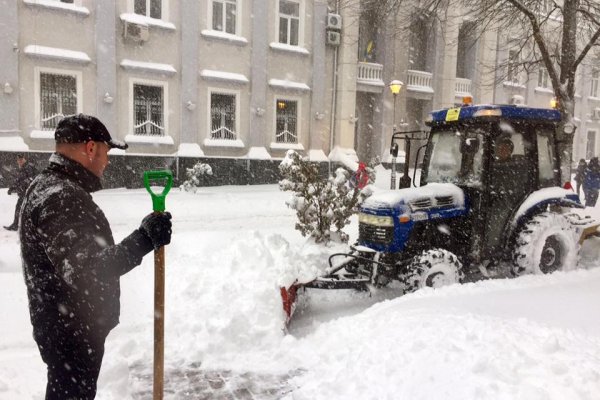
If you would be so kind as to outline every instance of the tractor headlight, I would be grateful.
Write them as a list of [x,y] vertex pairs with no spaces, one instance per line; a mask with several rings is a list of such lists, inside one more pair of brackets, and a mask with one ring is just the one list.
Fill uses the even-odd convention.
[[393,218],[389,216],[382,216],[372,215],[364,213],[359,213],[359,223],[362,223],[370,225],[386,227],[393,227],[394,223]]

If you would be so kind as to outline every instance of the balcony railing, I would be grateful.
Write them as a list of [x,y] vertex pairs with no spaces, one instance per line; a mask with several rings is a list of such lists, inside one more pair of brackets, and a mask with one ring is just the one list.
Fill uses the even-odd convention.
[[470,79],[460,78],[456,78],[455,83],[455,92],[457,95],[470,94],[471,94],[472,86],[472,82]]
[[407,70],[407,90],[429,93],[434,93],[433,84],[433,77],[432,73],[427,72],[423,71],[411,70]]
[[357,82],[365,84],[373,85],[378,86],[385,86],[383,79],[383,65],[374,63],[359,62],[357,66]]

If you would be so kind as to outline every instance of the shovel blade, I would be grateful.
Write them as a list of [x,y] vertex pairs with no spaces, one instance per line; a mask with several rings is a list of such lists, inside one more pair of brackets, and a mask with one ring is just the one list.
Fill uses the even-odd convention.
[[280,288],[282,299],[283,305],[283,309],[286,315],[286,326],[288,325],[291,318],[295,310],[298,291],[298,287],[295,285],[291,285],[289,288],[283,287]]

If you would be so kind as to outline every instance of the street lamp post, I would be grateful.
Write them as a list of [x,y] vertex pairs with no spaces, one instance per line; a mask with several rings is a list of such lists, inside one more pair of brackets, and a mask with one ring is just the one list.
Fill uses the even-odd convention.
[[[394,100],[393,105],[393,117],[392,136],[395,132],[396,128],[395,116],[396,112],[396,99],[398,94],[403,86],[403,82],[396,80],[392,80],[389,85],[393,95]],[[393,142],[390,152],[392,154],[391,177],[391,185],[390,189],[394,190],[396,187],[396,167],[397,146],[395,146]],[[394,153],[394,146],[396,149]]]

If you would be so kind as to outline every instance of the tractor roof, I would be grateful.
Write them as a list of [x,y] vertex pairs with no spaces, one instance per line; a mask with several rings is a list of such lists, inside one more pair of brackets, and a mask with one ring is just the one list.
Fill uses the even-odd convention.
[[504,119],[536,120],[538,121],[543,120],[554,123],[561,122],[561,115],[559,111],[555,109],[547,109],[535,108],[507,105],[477,105],[472,106],[444,109],[430,112],[425,122],[428,126],[447,123],[460,122],[467,120],[474,121],[474,119],[483,121],[487,118],[494,117],[500,117]]

